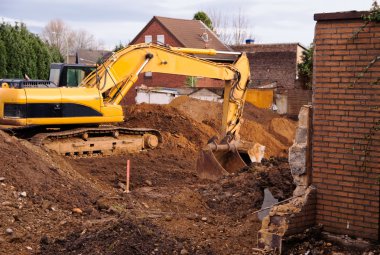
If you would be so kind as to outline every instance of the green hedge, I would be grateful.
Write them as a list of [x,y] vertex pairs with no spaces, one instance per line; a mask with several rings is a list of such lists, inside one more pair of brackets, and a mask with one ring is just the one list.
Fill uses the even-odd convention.
[[50,46],[44,42],[36,35],[28,31],[24,23],[16,24],[14,26],[4,22],[0,24],[0,78],[23,78],[25,73],[32,79],[48,79],[49,75],[50,63],[55,62],[62,62],[63,58],[58,49]]

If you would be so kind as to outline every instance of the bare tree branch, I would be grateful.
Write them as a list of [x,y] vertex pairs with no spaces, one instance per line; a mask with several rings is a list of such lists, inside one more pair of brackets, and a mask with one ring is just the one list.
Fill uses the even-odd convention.
[[40,36],[45,40],[51,45],[56,46],[60,51],[63,56],[75,54],[78,49],[90,49],[95,50],[100,49],[104,47],[104,43],[100,40],[96,40],[94,36],[85,30],[73,30],[61,20],[57,19],[58,20],[51,20],[44,28]]
[[251,27],[249,20],[245,14],[242,11],[240,7],[236,15],[232,15],[225,13],[223,13],[219,10],[215,9],[209,10],[208,14],[213,23],[214,31],[223,42],[228,45],[236,45],[244,43],[244,39],[253,39],[253,34],[250,27]]

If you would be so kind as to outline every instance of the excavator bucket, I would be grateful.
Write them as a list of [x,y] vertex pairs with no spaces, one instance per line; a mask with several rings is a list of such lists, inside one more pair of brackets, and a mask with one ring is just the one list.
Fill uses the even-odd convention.
[[197,170],[199,178],[206,179],[215,180],[225,175],[239,171],[242,167],[246,166],[246,164],[241,157],[236,147],[232,144],[226,144],[218,145],[214,143],[211,143],[201,150],[197,162]]

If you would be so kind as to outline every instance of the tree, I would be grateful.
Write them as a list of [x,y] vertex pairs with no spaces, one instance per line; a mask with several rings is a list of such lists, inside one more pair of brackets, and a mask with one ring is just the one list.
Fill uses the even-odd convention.
[[310,89],[312,88],[313,74],[313,60],[314,46],[312,43],[309,48],[302,52],[302,62],[297,65],[298,69],[298,74],[300,78],[303,82],[305,88]]
[[224,13],[216,9],[214,9],[210,11],[209,10],[210,18],[214,27],[214,31],[223,42],[228,45],[236,45],[243,44],[245,39],[254,39],[252,32],[250,28],[250,24],[249,20],[245,14],[244,14],[240,8],[237,13],[233,15]]
[[67,57],[67,55],[72,55],[76,53],[78,49],[83,49],[96,50],[104,47],[104,43],[100,40],[96,40],[94,36],[85,30],[74,30],[72,29],[60,19],[59,19],[49,21],[47,25],[44,28],[41,34],[42,38],[48,42],[49,44],[58,48],[61,54]]
[[122,42],[118,42],[120,43],[118,44],[114,47],[113,51],[116,52],[126,47],[125,46],[125,45],[122,44]]
[[49,74],[50,64],[52,62],[61,62],[62,58],[57,49],[51,47],[45,43],[36,35],[29,32],[24,23],[17,23],[13,26],[4,22],[0,24],[0,78],[23,78],[26,73],[31,79],[47,79]]
[[206,26],[212,30],[214,29],[213,26],[212,22],[208,15],[203,11],[197,11],[199,12],[195,13],[193,19],[195,20],[199,20],[203,22]]

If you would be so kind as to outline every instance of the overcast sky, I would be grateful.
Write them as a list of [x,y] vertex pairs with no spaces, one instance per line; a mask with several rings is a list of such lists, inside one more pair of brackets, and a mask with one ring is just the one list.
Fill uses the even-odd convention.
[[185,19],[191,19],[196,12],[202,10],[207,13],[211,10],[216,10],[226,15],[237,15],[240,8],[243,15],[249,19],[250,27],[257,43],[272,43],[299,42],[307,46],[313,41],[315,22],[312,17],[316,13],[358,10],[368,10],[372,4],[372,0],[184,0],[180,1],[166,0],[147,1],[142,0],[43,0],[0,0],[0,16],[3,20],[12,22],[16,20],[24,22],[33,33],[40,33],[47,22],[53,19],[61,19],[73,29],[85,29],[98,39],[102,40],[108,49],[112,49],[118,42],[127,43],[135,37],[153,16],[160,16]]

